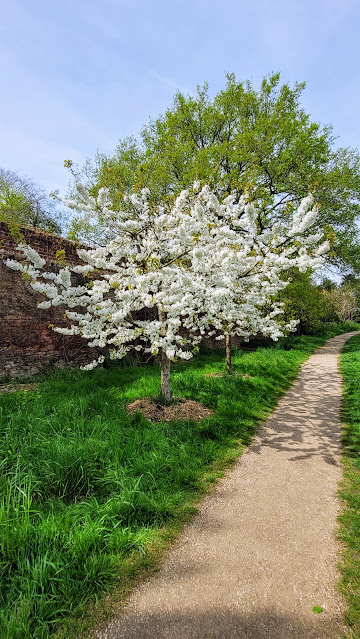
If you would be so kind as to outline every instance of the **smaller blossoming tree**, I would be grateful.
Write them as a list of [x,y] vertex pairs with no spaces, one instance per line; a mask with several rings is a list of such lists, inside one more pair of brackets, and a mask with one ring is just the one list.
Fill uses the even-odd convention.
[[[64,266],[56,273],[44,270],[45,262],[30,246],[20,245],[27,261],[6,260],[9,267],[25,273],[33,289],[44,294],[46,298],[38,307],[66,306],[66,315],[72,323],[69,328],[53,327],[56,331],[70,335],[77,334],[87,339],[89,347],[107,347],[111,358],[121,358],[131,349],[144,350],[155,355],[161,351],[161,393],[165,400],[171,401],[170,378],[170,362],[178,358],[189,359],[204,335],[217,330],[246,337],[257,332],[263,332],[275,338],[282,333],[277,317],[281,310],[272,301],[272,296],[287,284],[282,275],[292,265],[304,270],[322,265],[321,254],[327,250],[327,243],[319,247],[320,235],[307,235],[307,231],[316,214],[316,208],[309,210],[310,200],[305,200],[287,223],[280,222],[265,230],[259,225],[257,211],[243,199],[230,196],[220,203],[209,187],[195,183],[193,190],[183,191],[172,203],[150,206],[148,189],[125,198],[122,206],[114,211],[106,189],[101,189],[97,198],[91,197],[81,183],[77,185],[83,202],[66,202],[82,213],[82,220],[87,223],[100,218],[107,237],[104,246],[77,251],[84,265]],[[86,276],[87,282],[83,284],[74,283],[74,274]],[[104,355],[84,368],[89,369],[104,361]],[[146,319],[141,311],[146,308],[154,310]]]
[[207,332],[214,328],[218,333],[216,340],[226,338],[227,370],[231,371],[231,336],[241,336],[246,342],[251,335],[262,334],[276,340],[281,336],[295,329],[298,321],[292,320],[286,324],[281,318],[284,306],[275,301],[277,294],[290,283],[286,273],[290,268],[297,268],[302,272],[319,268],[323,265],[323,255],[330,249],[327,241],[320,244],[322,233],[311,234],[311,227],[317,217],[318,211],[311,195],[303,199],[300,206],[287,219],[283,217],[275,223],[266,226],[254,206],[243,197],[237,200],[235,195],[230,195],[221,204],[206,186],[203,190],[207,196],[207,206],[210,206],[222,225],[228,229],[225,243],[222,240],[213,253],[203,255],[202,270],[205,274],[204,283],[204,304],[206,308]]

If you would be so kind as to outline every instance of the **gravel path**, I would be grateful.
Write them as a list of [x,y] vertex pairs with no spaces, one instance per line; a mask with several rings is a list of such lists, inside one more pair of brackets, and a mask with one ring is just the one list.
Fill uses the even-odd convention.
[[[132,594],[124,611],[96,633],[97,639],[335,639],[346,631],[342,620],[343,600],[336,590],[338,554],[336,532],[339,503],[336,495],[341,472],[339,454],[341,379],[338,370],[338,355],[345,341],[357,333],[349,333],[331,339],[304,363],[298,379],[263,426],[257,438],[211,495],[204,499],[197,514],[174,545],[158,573],[153,575]],[[314,614],[313,606],[323,606],[323,613]]]

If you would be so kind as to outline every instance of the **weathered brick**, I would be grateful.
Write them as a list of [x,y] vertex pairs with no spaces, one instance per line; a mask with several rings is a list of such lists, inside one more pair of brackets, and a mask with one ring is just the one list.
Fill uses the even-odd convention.
[[[43,295],[37,293],[22,279],[21,274],[10,269],[5,264],[5,258],[20,259],[24,257],[18,249],[6,223],[0,223],[0,295],[0,377],[32,375],[45,366],[61,366],[76,367],[89,362],[99,355],[98,349],[89,348],[86,341],[80,337],[60,335],[49,328],[49,324],[67,326],[66,321],[63,316],[65,307],[51,308],[47,310],[37,308],[36,304],[44,299]],[[82,264],[77,254],[78,245],[61,237],[32,228],[20,227],[21,232],[27,244],[33,247],[47,262],[47,267],[57,268],[56,251],[65,250],[67,261],[72,264]]]

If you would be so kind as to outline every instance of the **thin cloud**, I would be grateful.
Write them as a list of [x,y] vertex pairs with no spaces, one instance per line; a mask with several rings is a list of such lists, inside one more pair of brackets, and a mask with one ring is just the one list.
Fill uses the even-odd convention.
[[160,82],[167,87],[175,91],[179,91],[187,95],[195,95],[195,92],[193,90],[178,83],[173,79],[159,73],[153,69],[144,67],[149,74]]

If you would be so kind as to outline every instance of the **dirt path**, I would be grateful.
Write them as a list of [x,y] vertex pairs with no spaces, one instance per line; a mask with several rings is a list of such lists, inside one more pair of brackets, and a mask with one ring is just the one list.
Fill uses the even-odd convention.
[[[331,339],[304,364],[297,381],[264,425],[253,445],[245,453],[225,479],[220,482],[215,492],[203,501],[198,514],[186,528],[172,549],[159,572],[154,575],[131,596],[124,612],[95,634],[98,639],[335,639],[345,632],[342,620],[343,602],[336,590],[338,553],[335,537],[339,504],[336,494],[341,472],[339,453],[341,379],[338,370],[338,354],[346,340],[356,333],[349,333]],[[313,606],[323,606],[323,613],[314,614]]]

